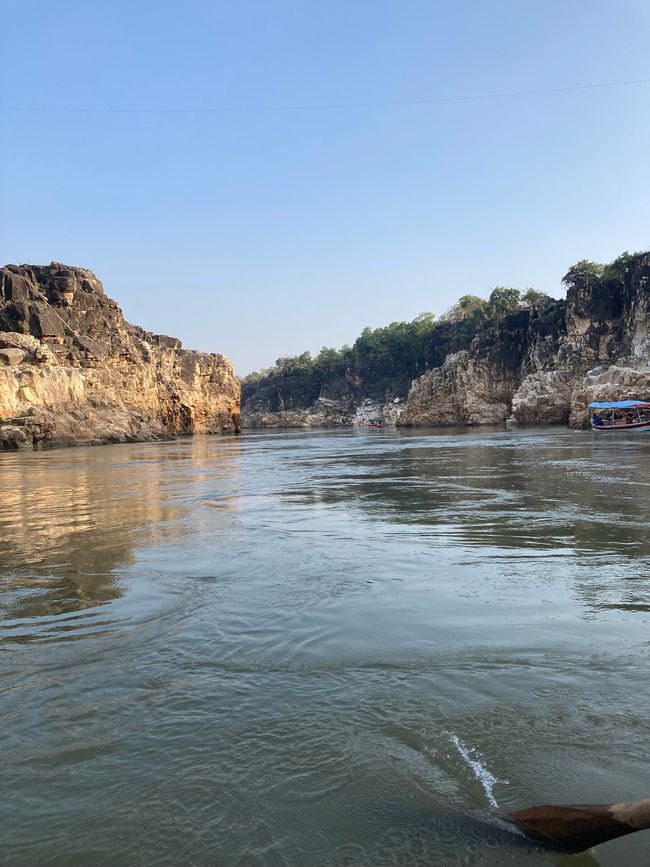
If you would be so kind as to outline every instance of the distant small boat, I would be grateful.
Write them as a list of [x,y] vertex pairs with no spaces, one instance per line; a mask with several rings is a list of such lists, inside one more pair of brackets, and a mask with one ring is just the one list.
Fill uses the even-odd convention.
[[385,421],[384,417],[375,417],[368,419],[368,426],[372,428],[385,428]]
[[594,411],[591,418],[591,424],[592,430],[600,433],[630,431],[650,431],[650,402],[635,400],[626,400],[624,401],[594,402],[589,404],[589,408]]

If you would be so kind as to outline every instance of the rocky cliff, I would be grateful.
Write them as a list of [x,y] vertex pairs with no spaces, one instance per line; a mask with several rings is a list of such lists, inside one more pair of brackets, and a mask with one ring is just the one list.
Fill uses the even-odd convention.
[[408,389],[408,381],[396,376],[392,381],[378,383],[370,377],[366,377],[352,368],[341,370],[324,371],[319,377],[289,371],[271,378],[260,386],[249,387],[245,381],[242,388],[242,426],[249,428],[282,427],[316,427],[360,425],[365,417],[383,414],[395,421],[399,417]]
[[435,340],[430,340],[425,333],[418,342],[417,320],[408,327],[417,332],[406,341],[388,341],[378,347],[364,346],[362,339],[358,340],[354,351],[342,352],[330,351],[334,357],[330,362],[276,368],[259,377],[244,379],[242,386],[242,426],[247,427],[314,427],[364,424],[368,417],[383,415],[389,423],[398,423],[412,380],[428,367],[442,364],[449,354],[468,348],[471,342],[471,333],[464,323],[438,323],[435,329]]
[[595,400],[638,398],[650,400],[650,252],[622,257],[601,271],[578,266],[567,274],[567,300],[553,304],[541,312],[533,310],[515,312],[475,337],[468,350],[448,356],[443,364],[413,381],[400,423],[407,425],[482,424],[505,422],[514,424],[567,423],[578,428],[588,423],[588,403]]
[[[581,261],[566,274],[567,298],[559,302],[546,297],[545,304],[521,307],[507,315],[489,317],[477,327],[465,320],[436,323],[415,353],[404,352],[404,345],[385,343],[365,353],[362,339],[349,352],[333,353],[339,359],[333,365],[279,366],[248,382],[243,387],[243,424],[250,427],[351,425],[364,423],[369,416],[384,415],[389,423],[414,426],[441,425],[569,423],[579,428],[588,422],[587,404],[593,400],[637,398],[650,400],[650,253],[624,254],[607,267]],[[429,368],[420,374],[417,366]]]
[[183,350],[178,339],[147,332],[126,322],[118,305],[104,294],[102,284],[90,270],[53,263],[48,266],[8,265],[0,270],[0,449],[28,446],[131,441],[163,438],[179,434],[233,431],[238,427],[240,388],[231,363],[224,356]]

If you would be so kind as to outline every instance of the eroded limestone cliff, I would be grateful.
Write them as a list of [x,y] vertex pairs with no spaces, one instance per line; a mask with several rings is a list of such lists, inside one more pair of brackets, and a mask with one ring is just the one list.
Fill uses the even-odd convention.
[[568,423],[576,428],[587,424],[589,401],[636,398],[650,400],[650,252],[622,258],[601,276],[577,273],[569,285],[566,300],[551,305],[541,313],[534,310],[518,311],[476,336],[468,350],[448,356],[443,364],[413,381],[399,424],[409,425],[486,424],[508,421],[512,424]]
[[[621,256],[607,267],[581,261],[566,276],[567,299],[540,304],[520,308],[508,315],[491,318],[472,332],[462,320],[439,322],[413,358],[389,343],[371,352],[340,353],[331,366],[277,367],[244,382],[243,424],[252,427],[299,427],[365,424],[368,417],[383,414],[389,424],[408,425],[538,424],[557,423],[585,426],[588,419],[587,404],[594,400],[637,398],[650,400],[650,253]],[[420,375],[412,368],[420,364],[429,369]]]
[[313,364],[306,367],[282,367],[244,379],[242,387],[242,426],[247,427],[320,427],[365,424],[368,417],[384,416],[389,424],[396,424],[405,406],[405,400],[414,377],[433,365],[441,365],[449,354],[470,347],[471,333],[464,323],[439,323],[436,327],[436,337],[434,341],[423,338],[419,347],[387,341],[381,348],[362,347],[349,358],[332,350],[335,357],[325,365]]
[[104,294],[102,284],[90,270],[52,263],[48,266],[8,265],[0,270],[0,449],[28,446],[131,441],[164,438],[172,435],[232,431],[238,427],[240,388],[231,363],[222,355],[184,350],[176,338],[152,334],[126,322],[118,305]]

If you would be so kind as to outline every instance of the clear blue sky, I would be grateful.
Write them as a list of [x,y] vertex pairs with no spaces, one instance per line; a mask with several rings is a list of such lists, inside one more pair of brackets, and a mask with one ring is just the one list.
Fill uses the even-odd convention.
[[582,257],[608,261],[622,251],[650,248],[650,84],[497,99],[383,107],[220,113],[61,112],[55,109],[146,109],[283,106],[421,99],[549,88],[650,77],[650,4],[645,0],[266,0],[167,0],[7,2],[2,3],[3,65],[0,106],[49,111],[0,113],[1,261],[41,263],[54,259],[93,268],[132,323],[180,337],[186,346],[226,353],[242,374],[272,363],[277,356],[351,342],[362,329],[445,309],[464,292],[485,294],[496,285],[534,286],[557,295],[567,267]]

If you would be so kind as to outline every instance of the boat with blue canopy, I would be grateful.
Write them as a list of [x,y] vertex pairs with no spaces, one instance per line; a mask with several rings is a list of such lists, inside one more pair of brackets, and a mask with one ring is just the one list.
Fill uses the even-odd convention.
[[623,401],[613,401],[593,402],[589,404],[589,409],[592,410],[591,423],[592,430],[601,433],[608,432],[637,431],[641,432],[650,430],[650,402],[637,400],[625,400]]

